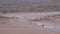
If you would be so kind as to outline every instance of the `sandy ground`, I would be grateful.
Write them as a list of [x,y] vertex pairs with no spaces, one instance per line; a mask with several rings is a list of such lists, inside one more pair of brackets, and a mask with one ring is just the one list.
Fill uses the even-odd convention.
[[[0,19],[0,34],[60,34],[60,17],[59,16],[45,16],[45,17],[43,17],[41,19],[40,18],[36,20],[36,19],[25,19],[25,18],[19,18],[19,17],[6,17],[4,19]],[[57,14],[57,13],[56,13]],[[11,16],[11,15],[10,16]],[[40,19],[40,20],[39,20]]]
[[[58,31],[55,31],[48,29],[40,27],[37,26],[31,23],[29,23],[25,20],[23,18],[23,22],[22,20],[21,18],[20,23],[16,23],[15,22],[17,21],[13,22],[11,22],[12,20],[9,20],[7,25],[6,23],[4,24],[0,24],[0,34],[60,34]],[[16,24],[12,24],[14,23],[15,23]],[[15,20],[13,20],[13,21],[14,21]]]

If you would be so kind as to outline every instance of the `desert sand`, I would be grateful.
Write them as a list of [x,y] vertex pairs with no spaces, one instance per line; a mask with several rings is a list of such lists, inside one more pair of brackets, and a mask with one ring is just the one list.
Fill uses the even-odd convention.
[[[14,14],[9,15],[11,14],[7,14],[3,15],[5,14],[0,14],[0,15],[4,17],[2,18],[0,18],[0,34],[60,34],[60,18],[59,13],[54,14],[56,15],[51,14],[53,15],[47,15],[48,14],[50,14],[48,13],[46,14],[45,12],[46,15],[48,16],[43,16],[39,18],[38,19],[39,16],[34,19],[33,20],[34,17],[30,19],[28,17],[22,18],[18,16],[17,17],[15,16],[11,17],[13,16],[10,16]],[[37,16],[36,14],[35,16]],[[28,14],[29,14],[29,13],[28,12]],[[16,15],[16,14],[15,13],[15,15]],[[21,16],[21,15],[20,14],[20,16]],[[30,17],[31,17],[31,16],[30,15]]]

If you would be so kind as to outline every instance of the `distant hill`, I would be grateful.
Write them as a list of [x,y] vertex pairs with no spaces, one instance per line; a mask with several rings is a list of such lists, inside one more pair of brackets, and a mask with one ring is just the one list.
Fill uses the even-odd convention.
[[48,7],[27,7],[15,8],[0,8],[0,13],[9,13],[20,12],[47,12],[56,11],[60,11],[60,6],[50,6]]

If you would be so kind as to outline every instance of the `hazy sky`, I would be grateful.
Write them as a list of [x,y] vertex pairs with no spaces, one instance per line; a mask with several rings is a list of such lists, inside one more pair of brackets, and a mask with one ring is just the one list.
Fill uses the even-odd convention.
[[44,6],[53,5],[60,4],[60,0],[0,0],[0,4],[15,4],[19,6]]

